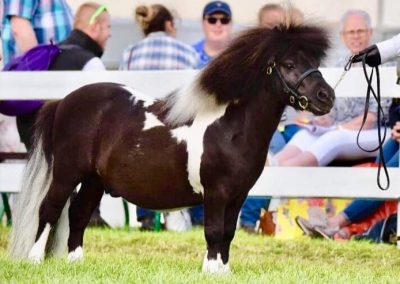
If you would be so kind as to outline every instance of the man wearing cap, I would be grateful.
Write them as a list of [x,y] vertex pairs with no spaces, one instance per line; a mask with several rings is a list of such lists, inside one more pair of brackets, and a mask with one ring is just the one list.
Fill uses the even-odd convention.
[[232,32],[232,13],[228,4],[221,1],[212,1],[205,6],[202,17],[202,26],[205,38],[193,45],[193,46],[199,55],[201,62],[201,67],[205,66],[213,58],[219,54],[223,50],[224,50],[231,40]]

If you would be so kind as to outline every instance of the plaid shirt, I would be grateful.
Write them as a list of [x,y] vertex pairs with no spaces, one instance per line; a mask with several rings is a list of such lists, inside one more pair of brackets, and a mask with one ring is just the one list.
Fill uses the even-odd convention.
[[2,19],[3,29],[2,33],[4,64],[5,64],[18,53],[17,46],[12,34],[10,20],[12,16],[18,16],[26,19],[30,21],[35,32],[38,43],[48,43],[52,40],[58,42],[66,38],[72,29],[72,24],[73,16],[71,11],[65,0],[4,0],[4,14]]
[[166,70],[189,69],[194,69],[199,67],[199,59],[197,53],[192,47],[169,36],[164,32],[155,32],[148,35],[148,36],[136,44],[129,46],[124,50],[122,60],[119,69],[122,70]]

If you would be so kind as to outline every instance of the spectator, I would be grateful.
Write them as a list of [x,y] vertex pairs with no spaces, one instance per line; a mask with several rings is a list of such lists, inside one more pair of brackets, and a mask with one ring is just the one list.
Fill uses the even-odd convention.
[[222,1],[211,1],[204,7],[202,17],[202,27],[205,38],[193,45],[200,57],[201,63],[200,67],[204,67],[208,62],[226,48],[232,37],[232,28],[233,24],[232,19],[232,13],[229,5]]
[[3,49],[4,65],[17,54],[28,50],[40,43],[50,43],[50,39],[57,43],[62,40],[68,35],[71,30],[73,16],[65,0],[54,0],[50,1],[38,0],[5,0],[4,2],[2,39]]
[[260,8],[258,14],[258,25],[262,27],[270,28],[271,29],[275,27],[284,21],[284,10],[281,5],[277,4],[266,4]]
[[[148,6],[140,6],[135,9],[135,19],[142,29],[145,38],[135,44],[129,46],[124,50],[119,70],[163,70],[194,69],[199,67],[199,59],[195,51],[192,47],[181,42],[175,39],[176,33],[173,16],[167,8],[159,4]],[[141,230],[153,230],[154,226],[154,213],[153,211],[137,207],[137,220],[142,223]],[[188,217],[188,213],[183,211],[184,222],[186,222]],[[186,229],[181,227],[175,230],[181,230]],[[174,216],[174,212],[169,216]],[[181,212],[175,213],[180,214]]]
[[[364,98],[338,98],[332,111],[327,115],[313,119],[310,125],[304,125],[305,129],[300,130],[289,142],[287,146],[274,157],[277,165],[286,166],[325,166],[335,159],[352,160],[375,156],[377,152],[366,152],[360,149],[355,142],[357,138],[357,134],[362,122],[364,107]],[[352,54],[356,54],[369,45],[372,34],[371,23],[369,15],[365,12],[360,10],[351,10],[342,17],[341,24],[341,38],[343,42]],[[370,149],[376,147],[377,143],[377,127],[376,118],[377,104],[371,100],[367,117],[363,132],[359,139],[360,146]],[[337,60],[339,66],[344,66],[346,60]]]

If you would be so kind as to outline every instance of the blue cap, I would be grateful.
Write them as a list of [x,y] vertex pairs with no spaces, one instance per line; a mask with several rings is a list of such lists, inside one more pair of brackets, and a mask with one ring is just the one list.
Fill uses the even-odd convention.
[[203,18],[217,12],[220,12],[225,14],[230,17],[232,16],[231,10],[228,4],[224,2],[220,1],[212,1],[206,5],[203,11]]

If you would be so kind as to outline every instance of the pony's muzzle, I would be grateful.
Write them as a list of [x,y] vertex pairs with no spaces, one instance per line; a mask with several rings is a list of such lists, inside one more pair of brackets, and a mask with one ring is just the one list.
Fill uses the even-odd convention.
[[326,102],[330,100],[331,96],[330,95],[325,89],[322,89],[317,92],[317,99],[322,102]]

